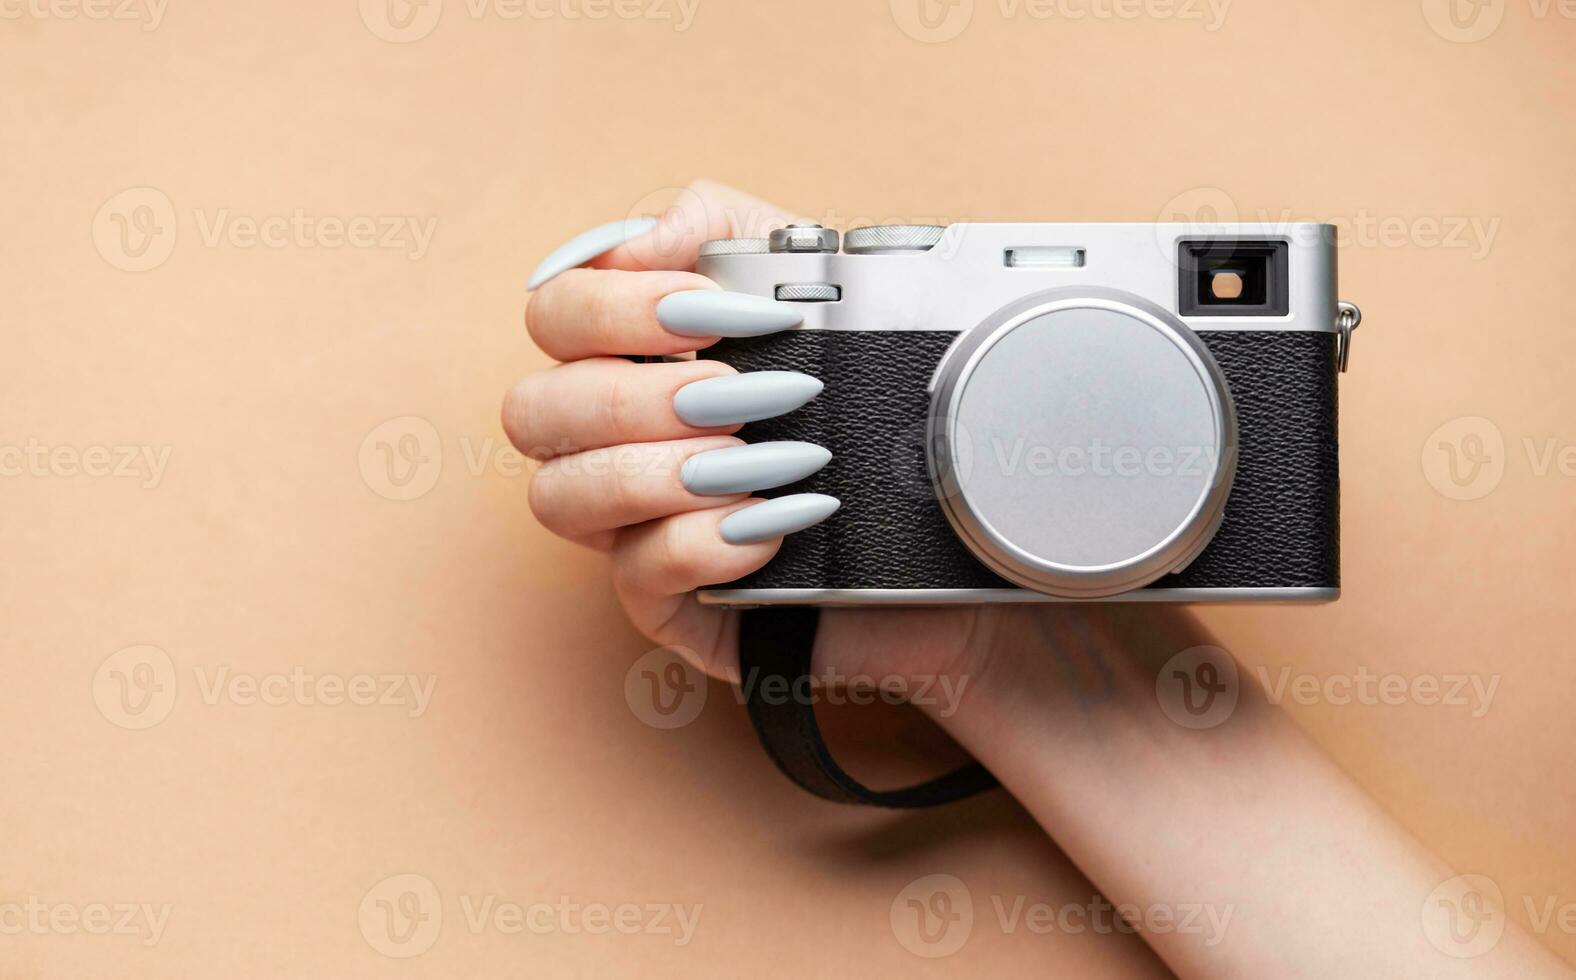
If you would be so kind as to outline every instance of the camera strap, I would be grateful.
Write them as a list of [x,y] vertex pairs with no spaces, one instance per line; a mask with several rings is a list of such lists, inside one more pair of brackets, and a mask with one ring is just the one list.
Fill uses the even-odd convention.
[[996,779],[978,762],[921,784],[897,790],[875,790],[861,783],[836,764],[816,722],[811,684],[813,647],[820,613],[815,607],[776,607],[745,610],[740,613],[739,655],[748,712],[761,744],[780,770],[803,789],[819,797],[836,802],[899,809],[925,808],[963,799],[999,785]]

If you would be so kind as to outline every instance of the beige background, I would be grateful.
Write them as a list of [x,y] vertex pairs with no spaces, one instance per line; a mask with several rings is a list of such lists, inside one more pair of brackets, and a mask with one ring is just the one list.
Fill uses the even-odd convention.
[[[988,899],[1087,903],[1092,888],[1006,799],[902,818],[827,807],[800,794],[769,769],[728,689],[713,686],[696,722],[671,732],[647,726],[625,697],[626,672],[648,648],[620,617],[601,560],[546,536],[525,506],[525,474],[496,424],[500,392],[543,361],[520,328],[524,276],[543,253],[582,227],[655,208],[692,176],[724,179],[826,221],[1157,218],[1224,201],[1244,219],[1325,219],[1349,229],[1340,293],[1366,310],[1343,397],[1345,598],[1333,607],[1202,612],[1248,665],[1317,677],[1467,675],[1499,686],[1481,718],[1468,705],[1289,703],[1290,710],[1378,799],[1459,870],[1491,876],[1514,916],[1576,902],[1571,640],[1575,477],[1537,468],[1544,452],[1576,442],[1571,330],[1576,22],[1531,0],[1505,0],[1459,31],[1430,3],[1236,0],[1221,23],[1162,16],[1048,18],[986,0],[925,32],[902,1],[701,2],[680,32],[674,1],[552,0],[513,20],[503,5],[418,7],[402,33],[381,0],[236,4],[174,0],[157,9],[7,1],[0,24],[0,322],[9,369],[0,396],[0,622],[3,626],[0,973],[14,977],[782,975],[1158,975],[1166,971],[1132,936],[1002,933]],[[694,939],[475,929],[466,916],[490,896],[501,902],[701,903]],[[909,881],[955,874],[975,897],[974,934],[952,959],[917,958],[893,934],[888,909]],[[248,681],[295,672],[336,685],[407,672],[431,681],[431,702],[394,704],[248,703]],[[159,937],[71,925],[95,905],[129,902],[170,910]],[[344,241],[328,219],[416,220],[432,237]],[[248,222],[301,213],[303,230],[266,244],[248,238]],[[394,935],[382,898],[442,931]],[[1555,923],[1542,938],[1576,962],[1576,937]],[[16,927],[34,897],[58,917]],[[1482,464],[1449,471],[1446,441]]]

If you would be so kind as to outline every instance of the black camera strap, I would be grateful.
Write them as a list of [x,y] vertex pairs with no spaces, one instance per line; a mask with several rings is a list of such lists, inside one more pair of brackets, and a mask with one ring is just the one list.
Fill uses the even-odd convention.
[[857,781],[836,763],[823,739],[815,717],[811,682],[813,646],[819,620],[819,610],[812,607],[777,607],[741,611],[739,646],[741,675],[745,680],[746,707],[761,743],[780,770],[806,791],[830,801],[899,809],[923,808],[956,801],[995,787],[999,782],[978,762],[922,784],[895,790],[875,790]]

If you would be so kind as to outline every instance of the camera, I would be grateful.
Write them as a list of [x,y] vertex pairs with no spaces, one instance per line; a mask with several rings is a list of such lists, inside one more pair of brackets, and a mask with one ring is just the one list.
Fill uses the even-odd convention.
[[697,269],[725,289],[801,304],[804,322],[795,330],[765,337],[726,339],[706,353],[742,372],[791,369],[823,380],[821,397],[789,414],[744,426],[745,441],[799,440],[831,449],[832,462],[808,479],[764,494],[825,493],[843,502],[830,520],[787,537],[771,562],[742,580],[700,591],[701,602],[728,605],[859,605],[1055,601],[1330,601],[1340,595],[1337,387],[1361,313],[1338,299],[1334,228],[1324,224],[961,223],[866,227],[840,233],[817,225],[792,225],[765,238],[705,242]]

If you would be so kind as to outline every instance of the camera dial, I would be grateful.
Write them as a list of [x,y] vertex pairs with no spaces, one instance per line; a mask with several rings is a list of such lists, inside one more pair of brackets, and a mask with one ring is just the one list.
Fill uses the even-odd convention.
[[946,231],[945,227],[929,225],[887,225],[883,226],[868,226],[851,229],[844,238],[845,253],[857,255],[910,253],[928,251],[941,241]]
[[1225,379],[1207,348],[1176,316],[1147,300],[1110,288],[1069,288],[1036,293],[999,310],[960,336],[942,359],[932,380],[927,446],[932,483],[950,524],[976,557],[1000,575],[1028,589],[1063,598],[1096,598],[1128,592],[1185,567],[1206,547],[1220,524],[1236,469],[1237,429],[1234,407]]

